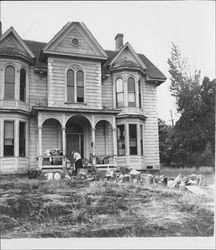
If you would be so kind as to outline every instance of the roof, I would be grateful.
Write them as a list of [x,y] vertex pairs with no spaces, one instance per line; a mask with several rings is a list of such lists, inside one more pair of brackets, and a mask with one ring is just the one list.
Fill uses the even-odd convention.
[[47,67],[46,63],[40,60],[39,59],[40,53],[43,48],[44,48],[47,43],[34,41],[27,40],[23,40],[25,43],[33,53],[34,54],[36,58],[35,67],[38,68],[47,68]]
[[[34,41],[27,40],[23,40],[36,57],[36,60],[35,67],[39,68],[43,68],[47,69],[47,66],[45,62],[39,60],[40,53],[42,49],[46,46],[47,43]],[[157,79],[166,80],[166,76],[146,57],[142,54],[137,54],[142,61],[146,66],[147,67],[146,72],[146,73],[150,78]],[[102,71],[104,73],[108,73],[108,66],[109,64],[116,55],[118,52],[119,51],[105,50],[108,56],[108,60],[104,63]]]

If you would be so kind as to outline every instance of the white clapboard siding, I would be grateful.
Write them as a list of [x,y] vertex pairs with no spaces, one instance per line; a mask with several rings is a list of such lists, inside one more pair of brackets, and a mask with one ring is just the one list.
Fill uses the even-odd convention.
[[30,105],[33,105],[31,106],[38,104],[39,102],[41,106],[46,106],[47,104],[47,77],[34,73],[34,71],[33,67],[31,67],[29,77],[29,93]]
[[84,77],[85,85],[84,83],[85,95],[85,105],[82,106],[85,108],[92,108],[96,109],[102,107],[101,94],[101,64],[98,62],[85,62],[84,60],[54,59],[49,59],[48,66],[49,67],[48,74],[48,105],[55,107],[74,107],[74,105],[65,103],[66,101],[66,74],[67,68],[75,64],[80,66],[84,72]]
[[38,155],[38,129],[37,122],[36,118],[31,118],[29,122],[29,146],[28,144],[29,152],[29,167],[31,168],[35,168],[37,166],[37,162],[36,158]]
[[156,87],[155,87],[151,84],[144,83],[143,86],[143,105],[144,113],[146,114],[147,118],[144,123],[144,151],[145,161],[147,166],[150,165],[152,166],[159,165],[159,152],[158,131],[158,126],[157,105],[157,98]]
[[60,124],[56,121],[52,120],[48,120],[43,124],[42,133],[42,152],[49,149],[50,150],[54,149],[55,148],[62,149],[61,132],[61,128]]
[[[63,39],[58,43],[57,44],[52,50],[56,51],[74,53],[87,54],[91,54],[91,55],[95,54],[94,50],[90,46],[85,38],[76,27],[72,29],[71,29]],[[79,39],[79,46],[72,46],[72,39],[75,37]]]
[[108,107],[108,108],[112,108],[113,106],[113,88],[112,84],[111,77],[108,77],[102,84],[102,105]]

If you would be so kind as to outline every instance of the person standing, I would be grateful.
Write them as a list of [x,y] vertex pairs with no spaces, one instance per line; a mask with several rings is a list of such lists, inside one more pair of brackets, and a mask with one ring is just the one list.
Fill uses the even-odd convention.
[[72,159],[74,160],[75,164],[75,169],[76,175],[78,170],[80,168],[82,168],[82,161],[81,156],[78,152],[74,151],[72,151],[71,155],[72,153]]

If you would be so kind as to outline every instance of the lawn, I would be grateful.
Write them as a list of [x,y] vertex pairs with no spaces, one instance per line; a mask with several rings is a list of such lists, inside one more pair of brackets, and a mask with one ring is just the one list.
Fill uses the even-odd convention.
[[[213,236],[214,224],[213,192],[208,191],[209,195],[205,196],[198,196],[187,191],[171,190],[165,187],[159,186],[146,186],[142,184],[120,183],[116,183],[112,181],[93,181],[89,183],[77,182],[68,180],[50,181],[46,182],[42,180],[23,178],[10,178],[1,181],[0,186],[1,195],[0,204],[0,221],[1,237],[6,239],[15,238],[44,238],[51,237],[55,238],[70,237],[140,237],[205,236]],[[205,177],[210,180],[214,181],[213,175]],[[209,183],[209,181],[205,182],[205,178],[203,183]]]

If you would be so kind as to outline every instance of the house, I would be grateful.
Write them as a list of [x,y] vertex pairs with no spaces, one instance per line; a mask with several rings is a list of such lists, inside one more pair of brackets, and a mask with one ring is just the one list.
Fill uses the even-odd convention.
[[[83,157],[87,158],[91,157],[91,164],[108,164],[116,166],[126,166],[140,170],[153,169],[157,170],[160,168],[159,157],[157,103],[156,89],[167,79],[143,54],[137,54],[128,42],[123,43],[123,34],[117,34],[115,38],[115,51],[104,50],[83,22],[69,22],[47,43],[23,40],[11,26],[0,38],[0,174],[19,173],[26,173],[28,169],[41,168],[51,165],[64,166],[70,159],[72,149],[79,151]],[[55,149],[54,153],[59,152],[57,163],[54,155],[50,156],[49,151]]]

